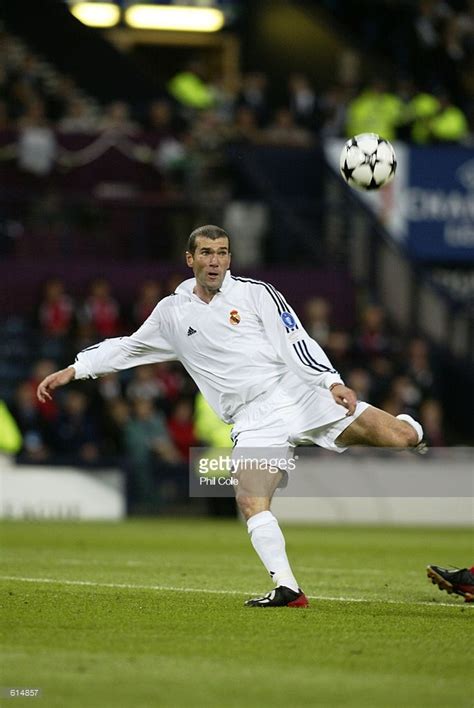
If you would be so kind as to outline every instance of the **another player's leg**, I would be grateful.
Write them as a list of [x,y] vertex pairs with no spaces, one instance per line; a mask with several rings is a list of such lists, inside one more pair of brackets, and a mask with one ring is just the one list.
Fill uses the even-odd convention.
[[454,593],[464,597],[466,602],[474,602],[474,567],[469,569],[465,568],[461,569],[457,568],[448,569],[434,565],[427,566],[427,576],[431,579],[432,583],[438,585],[439,589],[447,591],[449,594]]
[[[304,607],[308,606],[308,601],[298,584],[291,569],[286,553],[285,540],[277,520],[270,510],[271,499],[282,477],[282,473],[266,474],[264,480],[258,471],[244,470],[237,475],[239,484],[236,488],[236,500],[240,510],[247,522],[248,531],[254,548],[275,584],[275,589],[261,597],[248,600],[245,604],[249,606],[260,607]],[[260,477],[257,485],[255,480],[259,473]]]
[[365,445],[383,447],[406,448],[415,448],[422,443],[423,433],[422,426],[410,416],[406,415],[395,417],[388,413],[370,405],[337,437],[336,441],[339,446]]

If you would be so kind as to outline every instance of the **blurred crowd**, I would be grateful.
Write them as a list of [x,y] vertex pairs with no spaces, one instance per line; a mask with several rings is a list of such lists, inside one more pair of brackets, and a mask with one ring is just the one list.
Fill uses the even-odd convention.
[[[29,358],[23,362],[25,375],[18,379],[14,388],[1,394],[16,422],[22,439],[17,459],[23,463],[77,465],[95,467],[113,465],[127,470],[132,501],[139,505],[153,498],[157,478],[165,476],[171,484],[186,483],[188,453],[191,446],[209,443],[213,420],[202,409],[203,401],[196,407],[197,388],[179,363],[163,363],[139,367],[120,374],[111,374],[94,381],[78,382],[57,391],[52,401],[41,403],[36,398],[36,386],[47,375],[58,368],[73,363],[76,352],[105,338],[131,333],[148,316],[161,297],[174,290],[177,281],[173,276],[164,288],[158,281],[144,282],[134,301],[124,307],[117,301],[107,280],[99,279],[91,283],[88,293],[80,302],[67,293],[64,282],[57,278],[46,281],[35,316],[21,332]],[[404,342],[390,326],[385,313],[379,305],[368,305],[362,311],[353,332],[342,330],[333,323],[330,304],[325,298],[315,296],[308,299],[301,313],[307,330],[327,352],[333,364],[359,397],[392,413],[410,413],[422,422],[428,441],[436,447],[446,444],[439,372],[433,353],[425,340],[417,337]],[[11,340],[12,355],[20,363],[21,349],[18,335]],[[230,443],[229,430],[220,431],[219,444]],[[3,343],[3,350],[9,343],[7,335]]]
[[357,37],[357,43],[365,48],[371,57],[378,57],[391,61],[405,77],[411,76],[419,85],[449,87],[455,101],[465,108],[474,99],[473,69],[474,65],[474,0],[360,0],[356,3],[348,3],[343,0],[321,0],[321,4],[349,30],[352,37]]
[[[84,94],[71,78],[57,73],[54,68],[34,54],[17,38],[4,32],[0,36],[0,130],[54,129],[64,133],[94,134],[109,131],[130,136],[152,131],[168,140],[157,160],[163,167],[183,160],[189,150],[213,151],[227,142],[243,142],[306,147],[325,137],[341,137],[369,131],[378,131],[388,139],[401,138],[418,144],[467,141],[473,128],[473,101],[454,79],[456,71],[444,81],[436,63],[436,76],[403,71],[389,79],[378,69],[370,80],[350,71],[318,90],[306,75],[297,72],[278,79],[278,90],[272,77],[261,71],[249,71],[230,83],[209,74],[206,64],[198,58],[192,60],[163,86],[161,95],[146,105],[132,105],[121,99],[104,106]],[[474,22],[468,13],[463,21],[450,17],[449,26],[440,37],[448,33],[450,53],[459,54],[459,64],[474,51]],[[429,30],[425,27],[419,30],[420,42],[428,41]]]
[[[182,251],[177,234],[189,231],[190,222],[219,222],[239,235],[235,255],[240,264],[258,263],[267,258],[280,258],[277,248],[268,253],[266,243],[273,214],[261,194],[268,183],[252,172],[253,186],[247,173],[249,169],[229,145],[260,145],[309,149],[328,139],[375,131],[389,140],[401,139],[418,145],[474,143],[474,99],[456,91],[456,104],[449,92],[452,85],[401,72],[387,79],[382,71],[362,82],[360,69],[336,70],[325,85],[316,87],[308,76],[298,72],[277,78],[261,71],[247,71],[231,83],[209,74],[207,64],[196,57],[166,81],[159,96],[147,103],[136,105],[118,99],[105,106],[83,92],[71,77],[63,75],[27,48],[20,39],[0,31],[0,167],[9,183],[9,199],[0,205],[0,254],[31,258],[40,239],[49,257],[107,255],[112,233],[118,257],[172,258]],[[313,223],[319,216],[312,204],[296,223]],[[139,219],[135,208],[146,193]],[[160,232],[171,235],[159,241],[153,234]],[[109,206],[120,202],[121,212]],[[470,52],[467,32],[466,53]]]
[[[308,149],[328,139],[375,131],[390,140],[400,139],[417,144],[474,144],[474,87],[469,95],[469,81],[453,80],[451,75],[420,73],[418,60],[410,74],[407,62],[394,62],[398,69],[390,73],[378,66],[371,75],[362,69],[362,60],[349,50],[336,59],[334,74],[317,85],[303,73],[274,76],[259,70],[245,72],[232,80],[211,74],[208,64],[197,56],[163,82],[160,93],[151,101],[132,105],[122,98],[105,105],[87,94],[70,78],[30,50],[19,38],[0,30],[0,165],[10,186],[7,200],[0,204],[0,254],[31,258],[40,239],[49,257],[107,255],[112,233],[118,257],[172,258],[182,251],[177,234],[189,231],[190,222],[219,222],[239,235],[235,255],[240,264],[283,258],[284,248],[268,250],[266,243],[276,208],[268,209],[270,190],[263,194],[268,182],[236,156],[235,145],[262,145]],[[445,35],[443,21],[455,28],[460,57],[452,72],[461,77],[474,52],[467,10],[455,18],[448,13],[436,23],[434,45],[438,46]],[[319,217],[316,199],[307,207],[301,199],[301,211],[293,221],[304,235]],[[415,46],[419,46],[424,32],[415,31]],[[154,233],[168,233],[170,238],[157,240]],[[436,4],[419,2],[419,9]],[[357,13],[349,13],[354,23],[358,22]],[[365,16],[376,22],[378,14]],[[361,27],[361,37],[369,31]]]

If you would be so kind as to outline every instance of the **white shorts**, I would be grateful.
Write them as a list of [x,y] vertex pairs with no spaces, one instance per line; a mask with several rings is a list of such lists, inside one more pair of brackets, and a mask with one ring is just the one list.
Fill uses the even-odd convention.
[[[288,374],[282,383],[272,392],[252,402],[237,417],[231,434],[235,453],[239,453],[239,448],[259,448],[262,452],[262,457],[266,457],[264,448],[279,448],[278,455],[287,459],[293,456],[294,448],[298,445],[316,445],[339,453],[344,452],[347,448],[336,443],[337,437],[370,405],[364,402],[358,402],[354,414],[347,416],[347,409],[335,402],[331,393],[327,390],[317,386],[310,388],[294,374]],[[275,451],[268,453],[274,456]]]

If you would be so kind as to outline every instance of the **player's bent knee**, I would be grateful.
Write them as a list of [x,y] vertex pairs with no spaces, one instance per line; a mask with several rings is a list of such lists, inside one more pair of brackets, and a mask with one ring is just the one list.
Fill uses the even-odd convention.
[[236,494],[236,502],[241,512],[245,519],[248,519],[256,514],[269,509],[270,507],[270,499],[266,497],[258,497],[245,494]]

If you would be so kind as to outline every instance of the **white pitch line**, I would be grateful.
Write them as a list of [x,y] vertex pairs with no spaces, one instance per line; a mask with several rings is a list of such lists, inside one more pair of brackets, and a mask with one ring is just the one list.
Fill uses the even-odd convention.
[[241,595],[246,594],[243,592],[228,590],[221,590],[194,588],[188,588],[158,585],[147,585],[120,583],[107,583],[92,581],[73,580],[44,578],[32,578],[13,576],[0,576],[0,580],[15,580],[25,582],[31,582],[80,586],[103,587],[125,589],[148,590],[156,590],[193,593],[224,594]]
[[[54,559],[48,559],[48,564],[80,566],[98,566],[103,567],[104,563],[102,560],[97,560],[70,558],[59,558],[55,557]],[[113,561],[108,560],[108,565],[113,565],[135,567],[156,567],[156,559],[152,559],[148,561],[124,560],[118,559]],[[344,575],[382,575],[386,572],[381,569],[350,569],[344,568]],[[318,575],[340,573],[342,569],[338,568],[325,567],[317,569]],[[298,566],[298,571],[314,573],[315,568],[307,566]],[[405,575],[419,576],[419,571],[406,571]],[[8,554],[12,560],[16,560],[15,554]],[[7,554],[2,554],[4,559],[8,557]],[[249,561],[246,565],[250,567],[251,563]]]
[[[111,588],[116,589],[151,590],[187,593],[198,593],[225,595],[254,596],[261,596],[258,592],[195,588],[179,587],[159,585],[147,585],[120,583],[107,583],[92,581],[59,579],[47,578],[34,578],[14,576],[0,576],[0,580],[27,582],[32,583]],[[404,605],[414,605],[434,607],[441,606],[455,608],[459,609],[462,605],[444,602],[410,601],[387,599],[356,598],[340,596],[336,597],[332,596],[311,595],[307,595],[309,599],[334,602],[359,603],[370,603]]]

